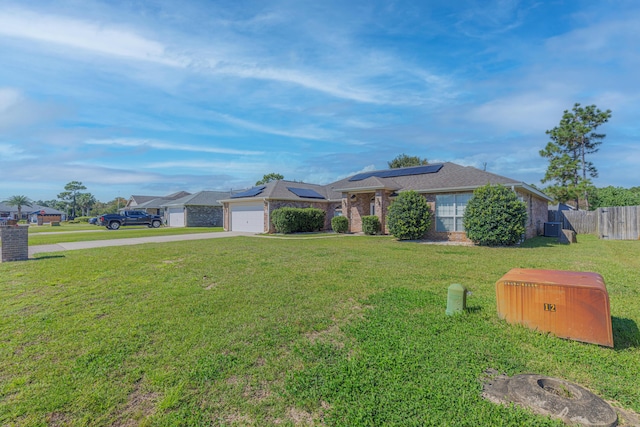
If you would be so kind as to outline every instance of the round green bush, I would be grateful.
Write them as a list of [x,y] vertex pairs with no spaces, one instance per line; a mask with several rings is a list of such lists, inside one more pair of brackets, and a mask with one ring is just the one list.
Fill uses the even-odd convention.
[[369,235],[373,235],[378,234],[381,228],[380,222],[377,216],[374,215],[362,216],[362,230],[365,234]]
[[348,220],[346,217],[342,216],[336,216],[332,218],[331,223],[332,229],[337,233],[346,233],[348,230],[349,225]]
[[389,232],[400,240],[414,240],[421,239],[427,232],[431,223],[431,213],[429,205],[425,198],[420,194],[412,190],[410,191],[401,192],[390,206],[387,221]]
[[525,227],[527,216],[526,204],[519,200],[515,192],[502,185],[486,185],[475,190],[466,207],[463,219],[463,224],[468,238],[475,243],[484,246],[506,246],[513,245],[519,242],[525,232]]

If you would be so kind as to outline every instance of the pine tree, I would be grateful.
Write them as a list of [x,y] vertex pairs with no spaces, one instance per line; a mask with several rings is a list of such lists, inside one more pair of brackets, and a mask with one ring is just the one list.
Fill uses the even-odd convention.
[[598,173],[594,164],[587,160],[587,156],[597,152],[602,141],[606,135],[594,132],[598,127],[607,122],[611,117],[611,110],[602,111],[594,105],[583,107],[576,103],[571,112],[565,110],[559,125],[545,132],[551,138],[544,150],[539,151],[541,156],[549,159],[549,165],[542,182],[554,181],[555,185],[550,186],[546,190],[558,201],[563,203],[569,200],[575,200],[576,205],[579,209],[579,200],[582,195],[588,210],[588,193],[592,185],[591,178],[597,177]]

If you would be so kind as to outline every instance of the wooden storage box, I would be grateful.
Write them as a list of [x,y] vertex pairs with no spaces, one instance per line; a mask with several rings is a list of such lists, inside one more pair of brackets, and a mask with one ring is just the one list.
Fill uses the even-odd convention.
[[515,268],[511,270],[496,282],[496,291],[498,316],[510,323],[522,324],[530,328],[549,332],[559,337],[606,346],[613,347],[613,338],[608,294],[602,276],[596,273],[550,270],[524,269]]

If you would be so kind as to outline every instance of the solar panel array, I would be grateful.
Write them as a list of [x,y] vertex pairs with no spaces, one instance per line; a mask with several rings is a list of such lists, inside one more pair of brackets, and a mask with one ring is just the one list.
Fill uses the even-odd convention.
[[431,165],[427,165],[414,167],[395,169],[367,172],[362,173],[355,175],[348,180],[350,181],[360,181],[372,177],[386,178],[406,176],[425,174],[436,173],[444,166],[441,164],[433,164]]
[[237,193],[230,196],[230,198],[236,198],[253,197],[258,195],[267,187],[265,186],[261,186],[257,187],[254,187],[250,189],[243,192]]
[[296,195],[300,197],[306,198],[325,199],[325,197],[315,191],[316,190],[310,189],[306,189],[291,187],[287,187],[287,189]]

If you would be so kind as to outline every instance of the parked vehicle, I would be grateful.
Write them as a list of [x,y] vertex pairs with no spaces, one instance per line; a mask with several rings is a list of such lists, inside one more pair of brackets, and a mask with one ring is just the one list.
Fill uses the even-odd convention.
[[91,217],[93,218],[89,218],[88,221],[89,224],[97,225],[98,221],[98,218],[96,217]]
[[124,211],[120,214],[107,214],[99,216],[97,222],[98,225],[104,226],[112,230],[117,230],[122,226],[145,225],[149,227],[158,228],[162,223],[162,218],[157,215],[152,215],[142,211]]

